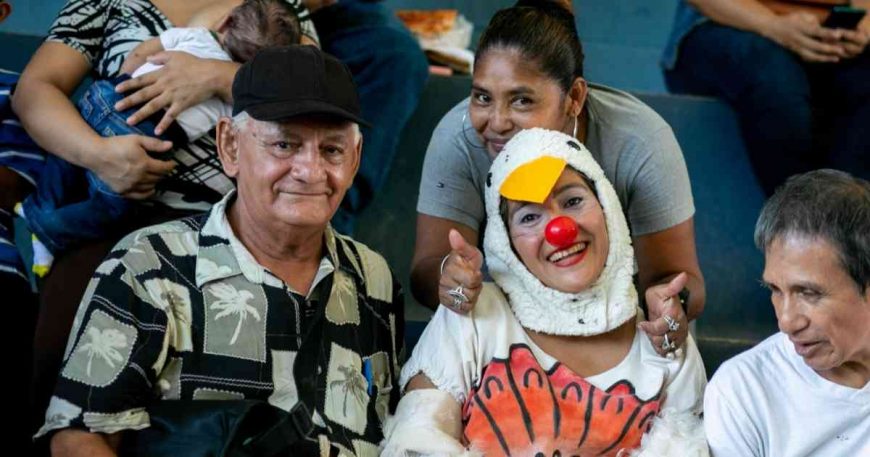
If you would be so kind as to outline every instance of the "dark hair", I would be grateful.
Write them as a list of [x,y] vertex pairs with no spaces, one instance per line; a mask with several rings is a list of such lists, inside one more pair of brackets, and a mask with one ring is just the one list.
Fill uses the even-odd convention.
[[870,182],[837,170],[823,169],[791,177],[775,193],[764,206],[756,225],[754,235],[756,246],[764,252],[778,239],[795,236],[824,239],[836,248],[842,265],[863,293],[870,284]]
[[540,0],[536,1],[520,0],[512,7],[500,10],[492,18],[481,36],[475,56],[476,61],[482,59],[487,52],[494,48],[516,49],[527,60],[538,63],[541,71],[555,80],[567,93],[576,78],[583,76],[583,50],[576,28],[573,15],[563,4],[556,0]]
[[223,44],[233,60],[239,62],[248,62],[261,48],[283,46],[300,43],[301,38],[301,27],[298,15],[291,5],[284,0],[245,0],[242,4],[234,8],[230,13],[228,20],[228,28],[224,37]]

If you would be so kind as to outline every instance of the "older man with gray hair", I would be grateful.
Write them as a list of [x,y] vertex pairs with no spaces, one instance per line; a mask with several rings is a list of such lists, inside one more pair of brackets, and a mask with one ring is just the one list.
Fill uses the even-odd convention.
[[225,172],[236,180],[237,189],[203,215],[143,229],[122,240],[98,269],[78,311],[58,383],[39,436],[56,431],[51,442],[53,455],[116,455],[122,432],[150,427],[149,407],[163,401],[261,399],[287,411],[304,404],[314,428],[293,455],[377,455],[382,421],[398,402],[398,357],[403,345],[403,306],[401,291],[383,258],[362,244],[335,233],[328,224],[358,170],[362,145],[360,107],[350,71],[336,59],[309,45],[266,49],[239,70],[233,83],[234,119],[223,118],[217,127],[218,153]]
[[755,233],[756,244],[765,254],[764,284],[769,288],[780,331],[754,348],[724,363],[708,385],[705,397],[705,429],[714,456],[870,456],[870,183],[842,172],[831,170],[819,170],[790,178],[764,206]]

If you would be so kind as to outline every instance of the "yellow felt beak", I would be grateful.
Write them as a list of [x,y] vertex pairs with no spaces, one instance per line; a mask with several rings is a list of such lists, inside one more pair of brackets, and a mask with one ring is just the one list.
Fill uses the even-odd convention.
[[536,203],[543,203],[559,178],[566,165],[566,160],[548,156],[544,156],[518,167],[506,178],[499,190],[502,197],[512,200]]

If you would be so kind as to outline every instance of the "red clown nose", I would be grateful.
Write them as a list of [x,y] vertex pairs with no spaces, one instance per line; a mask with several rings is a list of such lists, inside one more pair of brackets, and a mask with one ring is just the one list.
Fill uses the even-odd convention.
[[562,248],[570,246],[576,238],[578,233],[577,225],[574,220],[569,217],[564,216],[560,216],[551,220],[547,225],[545,229],[545,238],[550,244],[558,248]]

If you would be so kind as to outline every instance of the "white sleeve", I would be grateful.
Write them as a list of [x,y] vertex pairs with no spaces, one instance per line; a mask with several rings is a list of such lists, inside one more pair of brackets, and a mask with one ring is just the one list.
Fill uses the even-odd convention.
[[462,434],[461,405],[449,394],[437,389],[422,389],[409,392],[400,401],[395,414],[387,419],[384,426],[384,446],[381,457],[403,457],[407,455],[438,456],[469,456],[477,454],[468,450],[459,442]]
[[763,448],[760,434],[744,408],[735,407],[728,398],[734,394],[730,392],[732,388],[742,388],[746,386],[730,386],[728,374],[723,371],[723,365],[708,387],[704,400],[704,426],[709,446],[714,457],[744,456],[749,457],[761,457]]
[[477,349],[476,332],[472,314],[466,316],[460,315],[440,306],[425,329],[401,373],[399,384],[403,390],[409,381],[416,375],[422,373],[439,389],[452,395],[460,405],[464,403],[474,381],[475,374],[478,370],[475,354]]
[[665,388],[666,396],[663,406],[679,411],[687,411],[699,416],[703,411],[703,399],[707,378],[702,359],[693,337],[689,334],[683,348],[681,355],[670,362],[669,378]]
[[686,457],[709,457],[708,450],[701,418],[703,411],[703,399],[706,383],[706,374],[701,357],[693,338],[690,334],[682,350],[672,359],[659,356],[650,346],[646,363],[663,367],[668,375],[665,381],[662,408],[650,431],[644,435],[641,448],[631,453],[632,457],[647,457],[668,455],[678,455]]
[[160,33],[159,38],[164,50],[174,50],[182,40],[188,38],[187,28],[174,27],[166,30]]

